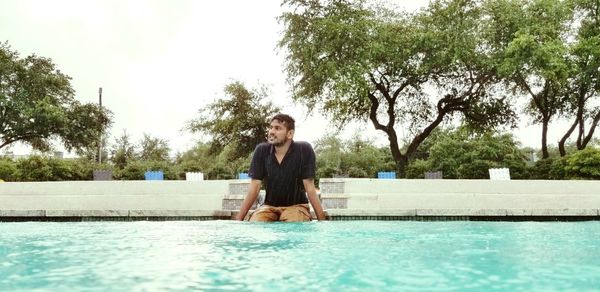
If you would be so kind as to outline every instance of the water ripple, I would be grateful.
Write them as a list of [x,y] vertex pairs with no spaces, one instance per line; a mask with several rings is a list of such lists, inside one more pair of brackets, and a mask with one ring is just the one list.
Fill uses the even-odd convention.
[[261,291],[265,290],[354,291],[374,290],[387,291],[405,290],[418,291],[477,290],[594,290],[600,288],[600,242],[593,237],[600,232],[599,222],[553,223],[523,222],[380,222],[370,221],[268,224],[221,221],[154,222],[0,223],[0,290],[84,290],[95,291],[118,290],[212,290]]

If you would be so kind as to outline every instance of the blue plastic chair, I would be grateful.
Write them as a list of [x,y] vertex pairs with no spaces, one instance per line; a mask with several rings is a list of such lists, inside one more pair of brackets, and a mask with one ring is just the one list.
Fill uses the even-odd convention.
[[145,175],[145,180],[164,180],[164,175],[163,171],[146,171],[144,175]]
[[395,179],[396,177],[396,173],[394,172],[378,172],[378,179]]

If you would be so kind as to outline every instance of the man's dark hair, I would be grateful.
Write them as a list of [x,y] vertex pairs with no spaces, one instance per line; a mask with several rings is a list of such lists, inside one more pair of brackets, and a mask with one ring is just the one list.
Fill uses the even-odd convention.
[[281,114],[281,113],[276,115],[271,119],[271,123],[274,120],[278,120],[279,122],[284,124],[288,131],[289,130],[295,130],[295,120],[290,116],[286,114]]

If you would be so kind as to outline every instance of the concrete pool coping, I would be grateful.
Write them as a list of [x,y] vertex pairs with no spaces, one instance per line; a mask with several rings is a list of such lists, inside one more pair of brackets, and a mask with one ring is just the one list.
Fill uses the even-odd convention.
[[[507,181],[473,180],[344,179],[320,179],[322,201],[330,220],[497,220],[501,221],[526,220],[600,220],[600,181],[565,181],[517,180]],[[222,180],[218,181],[85,181],[0,183],[0,221],[82,221],[105,220],[129,221],[138,220],[229,220],[235,217],[249,185],[249,180]]]
[[[329,220],[413,220],[417,221],[480,220],[513,221],[561,221],[584,220],[600,220],[599,209],[462,209],[395,209],[373,210],[352,210],[333,209],[325,211]],[[0,210],[0,221],[104,221],[108,220],[123,221],[153,220],[157,221],[170,220],[233,220],[239,211],[233,210]]]

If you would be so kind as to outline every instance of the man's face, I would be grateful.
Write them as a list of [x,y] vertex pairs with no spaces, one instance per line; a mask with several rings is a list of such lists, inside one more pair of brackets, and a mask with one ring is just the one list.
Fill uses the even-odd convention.
[[288,130],[284,123],[282,123],[278,120],[273,120],[270,124],[270,126],[267,139],[268,143],[272,144],[276,146],[281,146],[285,144],[289,140],[293,139],[293,130]]

